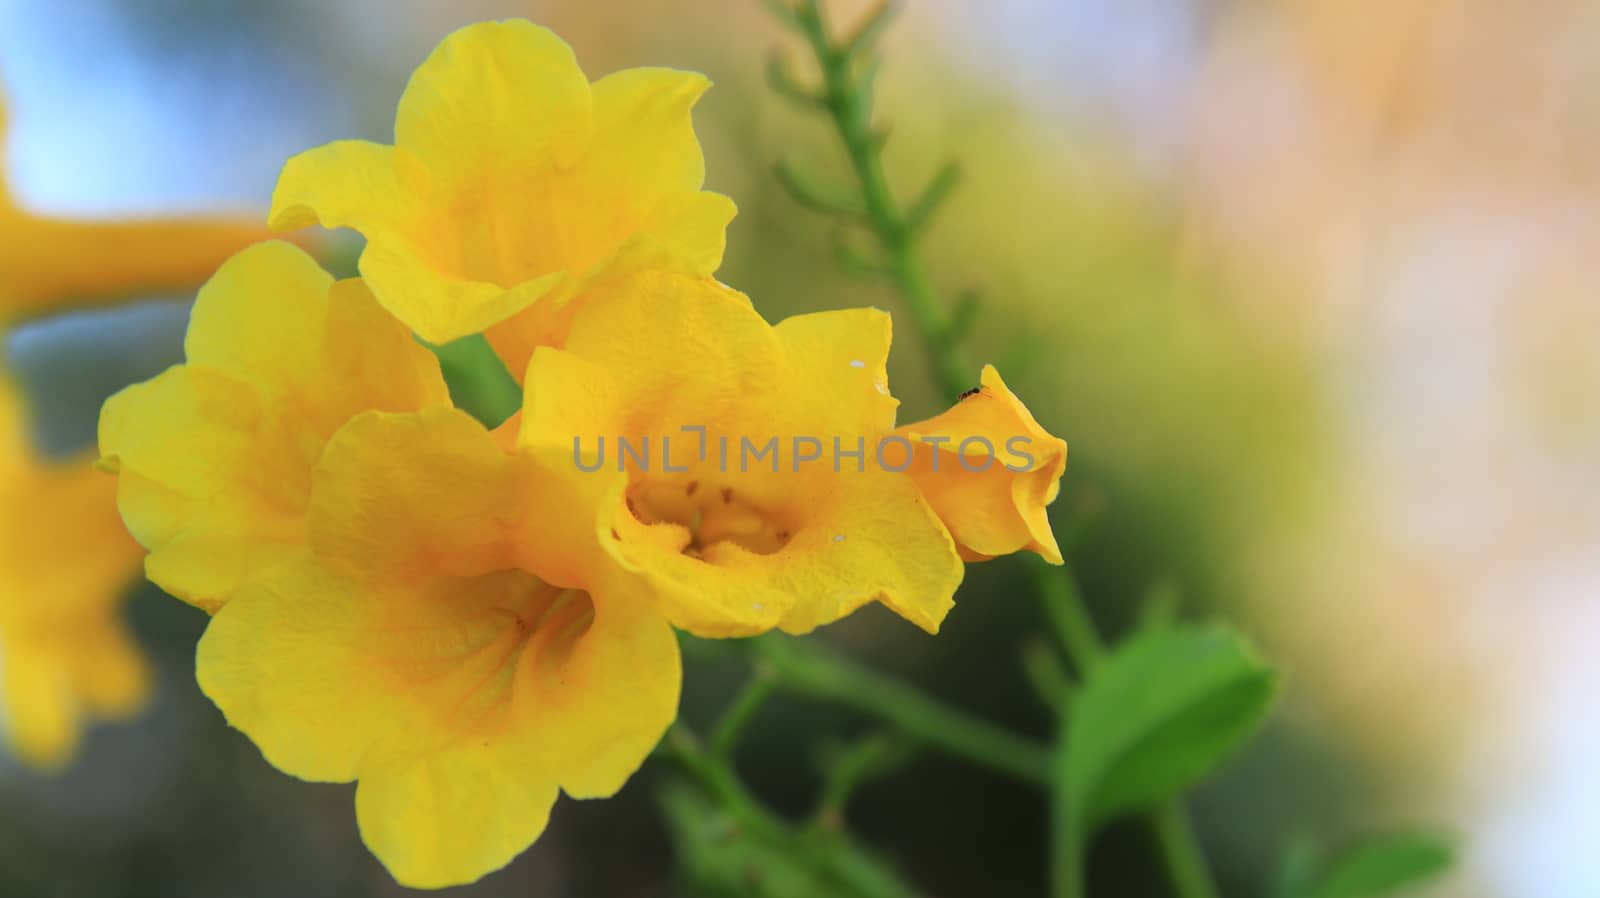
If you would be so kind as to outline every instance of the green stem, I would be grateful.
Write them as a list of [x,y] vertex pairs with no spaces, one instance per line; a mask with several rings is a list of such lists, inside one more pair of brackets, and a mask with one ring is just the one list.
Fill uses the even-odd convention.
[[1151,813],[1151,822],[1158,847],[1178,895],[1182,898],[1218,898],[1218,892],[1202,848],[1197,839],[1180,800],[1175,798]]
[[1082,898],[1086,893],[1083,844],[1077,831],[1076,824],[1066,799],[1066,790],[1058,788],[1052,790],[1051,800],[1052,830],[1050,880],[1052,898]]
[[976,374],[954,338],[916,251],[914,238],[888,184],[871,121],[871,109],[856,85],[851,53],[833,44],[820,3],[810,0],[796,8],[797,20],[822,69],[824,102],[833,119],[859,183],[870,227],[889,259],[889,271],[928,347],[929,360],[941,390],[952,398],[972,386]]
[[1036,556],[1028,556],[1025,561],[1052,628],[1081,677],[1101,661],[1105,653],[1105,648],[1097,627],[1089,613],[1078,582],[1069,567],[1051,565]]
[[[855,174],[867,214],[867,224],[886,254],[890,275],[906,303],[940,388],[952,398],[970,386],[974,372],[957,340],[957,332],[939,302],[916,250],[916,235],[890,189],[880,154],[880,134],[873,128],[870,101],[858,87],[853,73],[859,49],[833,41],[819,0],[803,0],[793,10],[793,22],[808,41],[819,64],[823,81],[823,102],[834,123]],[[1086,675],[1104,657],[1105,647],[1071,572],[1030,557],[1028,567],[1054,631],[1080,674]],[[1196,837],[1180,804],[1174,801],[1150,814],[1163,862],[1182,898],[1214,898],[1217,892]],[[1083,894],[1083,870],[1067,813],[1056,787],[1053,880],[1056,898],[1077,898]],[[903,702],[926,701],[919,693],[891,691],[875,699],[865,699],[859,683],[845,683],[829,689],[829,697],[905,717]],[[956,753],[992,762],[994,745],[966,746]],[[1015,771],[1037,779],[1033,759],[1019,764]],[[1061,726],[1064,734],[1067,708],[1061,709]],[[926,724],[920,713],[909,716]]]
[[878,775],[895,762],[896,745],[887,734],[870,736],[839,752],[825,764],[823,788],[812,818],[816,825],[826,829],[842,828],[844,811],[850,798],[863,783]]
[[522,390],[485,338],[480,334],[466,337],[441,345],[423,343],[437,356],[453,402],[492,429],[502,423],[521,407]]
[[736,824],[736,837],[764,843],[769,850],[782,852],[792,866],[806,870],[822,893],[847,898],[911,898],[913,892],[897,876],[858,848],[842,831],[796,827],[769,809],[746,788],[726,759],[706,750],[685,724],[675,724],[658,750],[660,756],[677,764],[706,797]]
[[724,759],[731,758],[739,737],[755,714],[771,695],[776,686],[775,678],[769,666],[758,664],[753,667],[750,677],[733,704],[722,717],[711,737],[711,752]]
[[702,749],[698,739],[681,722],[672,727],[658,752],[677,763],[715,803],[761,837],[787,838],[788,826],[745,789],[731,767]]
[[873,714],[924,744],[1027,781],[1048,785],[1050,757],[1047,749],[982,720],[932,700],[919,691],[895,679],[860,666],[821,647],[776,634],[749,641],[776,673],[779,689],[851,707]]

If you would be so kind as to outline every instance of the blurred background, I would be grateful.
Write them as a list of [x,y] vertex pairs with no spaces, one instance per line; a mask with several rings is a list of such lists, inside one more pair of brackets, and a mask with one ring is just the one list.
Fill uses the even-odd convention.
[[[1072,448],[1056,529],[1082,532],[1070,554],[1107,629],[1127,628],[1152,584],[1174,583],[1194,609],[1239,621],[1289,677],[1270,730],[1192,801],[1226,895],[1265,895],[1284,850],[1303,832],[1334,838],[1385,825],[1439,824],[1459,835],[1463,863],[1436,894],[1488,898],[1591,898],[1600,893],[1600,719],[1593,698],[1600,674],[1600,150],[1600,6],[1588,0],[1295,0],[915,0],[887,36],[880,99],[892,178],[909,192],[952,156],[969,176],[931,236],[927,254],[941,287],[982,291],[974,347]],[[754,0],[597,2],[578,0],[0,0],[0,86],[10,111],[3,177],[13,201],[35,213],[79,217],[262,211],[287,156],[339,136],[390,139],[394,105],[410,71],[448,30],[472,20],[526,15],[566,37],[591,77],[636,64],[700,69],[717,83],[695,112],[712,188],[739,202],[721,279],[749,293],[766,316],[865,304],[899,308],[891,292],[834,274],[834,225],[794,206],[769,175],[781,155],[840,165],[832,132],[769,95],[762,69],[775,46],[806,60]],[[157,670],[157,693],[143,717],[93,729],[73,766],[52,775],[0,760],[0,896],[394,895],[401,892],[358,842],[349,787],[303,784],[273,771],[196,690],[191,659],[204,616],[146,586],[133,588],[128,613]],[[1040,793],[929,753],[860,794],[851,827],[930,896],[1044,895],[1046,806]],[[1015,565],[974,566],[942,635],[932,640],[887,614],[863,613],[822,634],[841,649],[1016,730],[1045,738],[1050,719],[1025,688],[1018,652],[1043,624]],[[89,447],[102,398],[179,360],[189,293],[30,322],[9,332],[5,352],[34,402],[36,444],[59,455]],[[615,801],[559,804],[547,836],[515,863],[460,895],[685,896],[653,789],[665,773],[649,767]],[[741,769],[774,806],[799,813],[813,800],[817,743],[867,730],[871,722],[838,710],[784,699],[762,711]],[[1109,833],[1093,868],[1098,895],[1164,894],[1143,833]],[[689,667],[684,713],[703,721],[731,695],[744,670],[711,659]],[[940,407],[905,327],[890,372],[908,421]],[[831,3],[841,21],[862,5]]]

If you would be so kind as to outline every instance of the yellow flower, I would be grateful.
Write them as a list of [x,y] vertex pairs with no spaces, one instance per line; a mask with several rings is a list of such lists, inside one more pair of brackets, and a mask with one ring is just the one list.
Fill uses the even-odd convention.
[[102,411],[99,439],[104,466],[120,473],[117,499],[124,519],[135,538],[149,550],[147,577],[171,594],[213,611],[248,578],[295,555],[305,544],[305,517],[312,471],[328,438],[351,417],[370,409],[405,411],[449,404],[448,394],[433,356],[375,303],[359,279],[336,282],[302,251],[285,243],[269,242],[249,248],[228,261],[199,292],[186,339],[186,362],[110,398]]
[[393,147],[355,140],[332,143],[290,159],[275,190],[270,225],[287,230],[315,223],[358,230],[368,241],[360,261],[361,272],[384,307],[424,338],[437,344],[484,330],[519,375],[533,347],[549,340],[551,320],[596,272],[611,266],[672,267],[707,275],[721,264],[725,228],[735,211],[730,199],[701,190],[705,163],[690,122],[690,109],[710,83],[700,74],[653,68],[628,69],[589,83],[566,43],[543,27],[517,20],[468,26],[447,37],[414,74],[398,106]]
[[137,574],[141,553],[116,518],[115,480],[94,469],[88,456],[55,462],[38,456],[27,434],[23,404],[11,384],[0,380],[0,570],[0,678],[1,717],[10,745],[25,762],[48,769],[65,763],[74,753],[84,721],[91,716],[123,717],[141,708],[150,687],[146,665],[118,613],[124,591]]
[[506,864],[541,834],[559,789],[577,798],[610,796],[638,768],[675,716],[680,678],[678,650],[670,628],[642,583],[613,563],[602,548],[595,509],[620,500],[621,475],[575,473],[566,457],[507,452],[465,412],[441,408],[410,414],[363,413],[344,426],[326,446],[314,477],[309,510],[311,550],[248,582],[212,619],[198,649],[197,675],[204,691],[278,768],[311,781],[359,781],[355,802],[363,839],[402,885],[430,888],[470,882]]
[[1029,549],[1055,565],[1063,562],[1045,508],[1056,498],[1067,457],[1067,443],[1045,431],[991,365],[984,366],[979,387],[961,398],[952,408],[933,418],[900,428],[896,432],[915,448],[915,457],[907,471],[953,535],[965,559],[974,562]]
[[[177,218],[137,220],[79,221],[36,215],[17,207],[0,180],[0,324],[64,308],[121,301],[130,296],[191,288],[205,279],[223,259],[242,248],[271,235],[259,225],[229,218]],[[6,136],[6,111],[0,104],[0,143]]]
[[574,318],[563,349],[539,348],[532,357],[521,427],[523,444],[560,447],[573,467],[616,470],[623,445],[650,453],[645,461],[629,456],[626,501],[602,511],[611,531],[607,545],[622,564],[638,570],[657,588],[674,625],[707,636],[747,635],[775,627],[802,634],[877,599],[930,633],[938,630],[963,574],[954,544],[912,480],[877,463],[876,445],[893,427],[896,402],[888,394],[885,364],[891,338],[888,315],[868,309],[801,315],[771,327],[742,296],[708,278],[651,271],[610,280],[592,292]]
[[[27,435],[22,404],[10,382],[0,379],[0,576],[5,584],[0,604],[0,690],[8,739],[23,759],[40,767],[56,767],[71,759],[83,721],[92,716],[126,716],[141,707],[150,688],[146,665],[117,612],[127,587],[135,577],[143,554],[117,516],[117,481],[94,469],[91,456],[55,461],[39,457]],[[0,325],[68,308],[121,301],[131,296],[192,288],[230,254],[270,235],[264,227],[226,218],[79,221],[39,215],[20,208],[0,178]],[[0,103],[0,145],[6,136],[6,111]]]
[[336,282],[293,246],[267,242],[230,260],[201,292],[186,339],[188,362],[108,400],[100,427],[105,463],[120,473],[118,500],[132,532],[150,548],[149,576],[170,591],[213,612],[197,656],[197,677],[208,697],[283,771],[313,781],[358,781],[357,811],[364,839],[400,882],[420,888],[466,883],[504,865],[540,835],[559,790],[580,798],[612,795],[642,762],[675,715],[680,675],[676,641],[646,583],[613,561],[601,546],[599,509],[620,503],[622,476],[586,475],[509,444],[451,406],[434,358],[355,281]]

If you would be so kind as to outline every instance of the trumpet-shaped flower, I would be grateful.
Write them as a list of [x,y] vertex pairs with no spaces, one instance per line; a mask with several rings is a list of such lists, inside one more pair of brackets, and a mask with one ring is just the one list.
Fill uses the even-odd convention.
[[675,716],[680,676],[678,650],[670,628],[641,580],[615,564],[602,547],[597,509],[621,501],[622,475],[578,474],[561,453],[507,452],[473,419],[453,408],[409,414],[363,413],[341,429],[328,444],[315,471],[309,507],[310,551],[249,582],[211,620],[199,647],[197,672],[202,689],[280,770],[312,781],[359,781],[355,806],[364,840],[403,885],[431,888],[469,882],[507,863],[541,834],[559,790],[579,798],[609,796],[637,769]]
[[23,405],[10,383],[0,382],[0,611],[0,713],[10,746],[28,763],[53,768],[71,759],[84,721],[93,716],[122,717],[139,709],[147,696],[149,680],[145,663],[119,614],[122,595],[137,573],[142,553],[116,519],[115,480],[96,470],[87,456],[57,461],[39,457],[27,435]]
[[1052,564],[1063,563],[1045,508],[1056,498],[1067,455],[1067,443],[1045,431],[1016,395],[1006,385],[993,365],[984,366],[979,387],[963,396],[952,408],[933,418],[896,430],[916,451],[907,471],[950,531],[966,560],[977,561],[1026,550],[1035,552]]
[[449,36],[415,72],[398,105],[394,146],[340,140],[290,159],[275,190],[270,225],[281,230],[315,224],[356,229],[368,239],[359,268],[381,303],[425,339],[439,343],[488,329],[490,339],[519,375],[531,350],[560,331],[563,307],[594,274],[616,264],[638,267],[675,267],[707,275],[721,264],[725,229],[735,210],[728,198],[701,190],[705,163],[690,121],[690,109],[710,83],[699,74],[654,68],[628,69],[589,83],[568,46],[551,32],[522,20],[470,25]]
[[149,551],[146,575],[171,594],[213,611],[246,579],[297,554],[306,545],[305,520],[312,471],[328,439],[350,418],[369,409],[405,411],[449,404],[436,359],[377,305],[359,279],[336,282],[302,251],[279,241],[250,247],[227,262],[200,291],[185,340],[187,362],[111,397],[102,411],[99,440],[104,466],[119,473],[118,505],[130,531]]
[[[16,205],[0,179],[0,323],[70,307],[117,302],[136,295],[190,288],[204,280],[222,260],[244,247],[271,236],[265,227],[239,219],[184,217],[98,221],[75,220],[34,214]],[[6,111],[0,104],[0,144],[6,137]]]
[[574,318],[563,349],[536,349],[526,375],[530,387],[521,422],[523,444],[562,447],[575,468],[628,469],[629,483],[623,503],[602,512],[609,523],[609,547],[623,565],[638,569],[658,589],[674,624],[704,636],[744,635],[776,627],[803,633],[878,599],[925,630],[937,631],[963,573],[952,539],[909,477],[884,468],[875,457],[878,440],[891,432],[897,402],[888,394],[885,364],[891,336],[888,315],[866,309],[797,316],[772,327],[741,296],[708,278],[652,271],[616,279],[593,291]]

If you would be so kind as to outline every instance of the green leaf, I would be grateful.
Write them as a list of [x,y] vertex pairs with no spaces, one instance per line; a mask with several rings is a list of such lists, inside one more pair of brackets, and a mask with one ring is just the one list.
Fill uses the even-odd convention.
[[1453,865],[1455,852],[1452,841],[1437,834],[1414,832],[1369,837],[1321,866],[1320,872],[1294,887],[1289,894],[1294,898],[1386,898],[1423,884],[1443,874]]
[[1124,643],[1090,673],[1072,704],[1068,737],[1057,758],[1056,774],[1063,784],[1070,828],[1075,832],[1079,851],[1098,826],[1123,814],[1148,808],[1177,795],[1211,772],[1255,731],[1272,702],[1276,686],[1276,674],[1232,631],[1210,626],[1160,629],[1145,632]]

